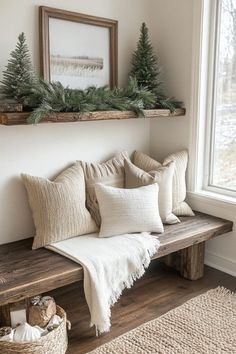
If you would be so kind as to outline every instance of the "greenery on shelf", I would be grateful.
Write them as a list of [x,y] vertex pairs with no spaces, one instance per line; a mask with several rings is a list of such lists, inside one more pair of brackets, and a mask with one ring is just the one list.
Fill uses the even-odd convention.
[[12,99],[23,104],[25,110],[32,111],[29,119],[29,123],[38,123],[47,114],[61,112],[77,112],[81,114],[88,112],[98,111],[121,110],[121,111],[130,110],[134,111],[139,116],[144,116],[144,109],[164,108],[172,111],[181,106],[181,102],[166,96],[163,92],[157,58],[154,53],[148,37],[148,30],[145,24],[142,23],[140,39],[138,45],[137,50],[133,55],[131,76],[128,83],[127,87],[110,89],[107,87],[95,88],[97,87],[90,87],[84,90],[76,89],[72,89],[65,87],[59,82],[50,82],[37,78],[33,71],[29,52],[24,33],[19,35],[15,50],[11,52],[6,69],[3,73],[3,79],[0,86],[0,94],[7,99]]
[[18,37],[18,42],[17,42],[15,50],[11,52],[6,69],[3,73],[3,80],[1,81],[0,92],[5,98],[15,100],[22,103],[22,96],[23,88],[27,85],[32,85],[34,80],[34,76],[28,47],[26,41],[25,34],[21,33]]
[[28,120],[29,123],[37,123],[42,119],[44,115],[57,112],[79,112],[82,114],[86,112],[116,110],[131,110],[135,112],[140,116],[144,116],[143,110],[152,108],[155,106],[156,98],[154,94],[145,88],[139,88],[136,79],[130,78],[127,88],[116,88],[111,90],[106,87],[99,88],[93,87],[84,90],[65,88],[60,82],[54,82],[50,83],[41,79],[25,88],[24,94],[22,96],[25,107],[26,106],[33,111]]
[[131,77],[136,77],[137,83],[140,88],[145,87],[150,91],[156,96],[156,101],[155,108],[166,108],[172,111],[182,106],[182,102],[179,101],[172,97],[168,97],[165,93],[163,87],[161,75],[161,70],[158,63],[158,58],[155,54],[151,42],[149,38],[148,29],[145,23],[142,23],[140,31],[140,35],[139,40],[137,44],[137,48],[133,53],[131,62],[132,68],[130,73]]

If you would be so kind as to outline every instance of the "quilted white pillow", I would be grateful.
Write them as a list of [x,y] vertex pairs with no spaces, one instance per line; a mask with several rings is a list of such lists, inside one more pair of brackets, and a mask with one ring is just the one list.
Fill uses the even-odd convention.
[[[185,176],[187,167],[188,159],[188,154],[187,150],[182,150],[184,151],[177,152],[170,155],[163,161],[163,167],[170,163],[170,161],[175,161],[175,167],[173,179],[173,195],[172,200],[173,204],[173,208],[172,210],[175,215],[180,216],[193,216],[194,214],[192,210],[189,205],[185,202],[186,194],[186,183]],[[133,161],[136,166],[142,169],[147,172],[153,171],[158,169],[161,165],[161,164],[147,155],[136,150],[134,154],[134,159]]]
[[106,237],[135,232],[152,232],[161,233],[164,231],[158,208],[158,194],[159,188],[157,183],[139,188],[128,189],[124,189],[98,184],[95,186],[95,190],[99,206],[101,218],[101,225],[99,237]]

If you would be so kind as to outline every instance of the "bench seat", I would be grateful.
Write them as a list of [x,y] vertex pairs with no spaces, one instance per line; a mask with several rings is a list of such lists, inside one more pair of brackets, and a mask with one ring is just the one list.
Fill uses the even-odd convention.
[[[32,239],[27,239],[0,246],[0,306],[20,301],[39,294],[79,281],[83,280],[83,270],[80,265],[62,256],[44,248],[36,250],[31,249],[32,243]],[[172,265],[177,262],[176,268],[178,268],[183,276],[189,279],[197,279],[203,275],[204,251],[204,247],[205,241],[217,236],[232,231],[233,222],[200,213],[196,213],[195,217],[181,217],[181,223],[178,224],[165,226],[165,232],[159,236],[161,245],[153,259],[167,256],[166,260],[167,264]],[[177,254],[179,257],[169,258],[169,254]],[[181,253],[172,253],[179,251]],[[178,263],[175,259],[179,259]]]

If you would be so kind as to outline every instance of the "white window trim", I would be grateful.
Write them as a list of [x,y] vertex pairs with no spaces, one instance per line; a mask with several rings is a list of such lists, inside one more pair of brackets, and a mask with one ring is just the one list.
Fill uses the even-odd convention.
[[[206,102],[212,101],[212,91],[214,80],[214,76],[212,68],[214,64],[215,50],[214,46],[207,45],[215,39],[216,14],[217,0],[199,0],[194,2],[193,34],[192,59],[192,102],[190,110],[191,114],[190,131],[190,139],[189,150],[190,158],[188,176],[188,180],[189,194],[191,198],[195,195],[200,198],[212,199],[213,204],[216,200],[231,205],[236,205],[236,201],[235,197],[220,193],[218,188],[215,188],[208,185],[209,177],[208,173],[210,161],[210,134],[212,122],[208,119],[206,123],[206,116],[210,116],[209,106]],[[212,50],[209,52],[209,46]],[[205,144],[207,140],[209,143]]]

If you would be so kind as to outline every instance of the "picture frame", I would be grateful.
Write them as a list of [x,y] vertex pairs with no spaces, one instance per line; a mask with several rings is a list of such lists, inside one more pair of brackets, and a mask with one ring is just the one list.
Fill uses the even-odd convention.
[[117,86],[118,67],[117,63],[118,51],[118,21],[110,19],[87,15],[49,7],[39,6],[40,63],[41,73],[43,78],[49,81],[60,81],[63,85],[72,88],[84,89],[90,86],[102,87],[106,85],[111,88]]

